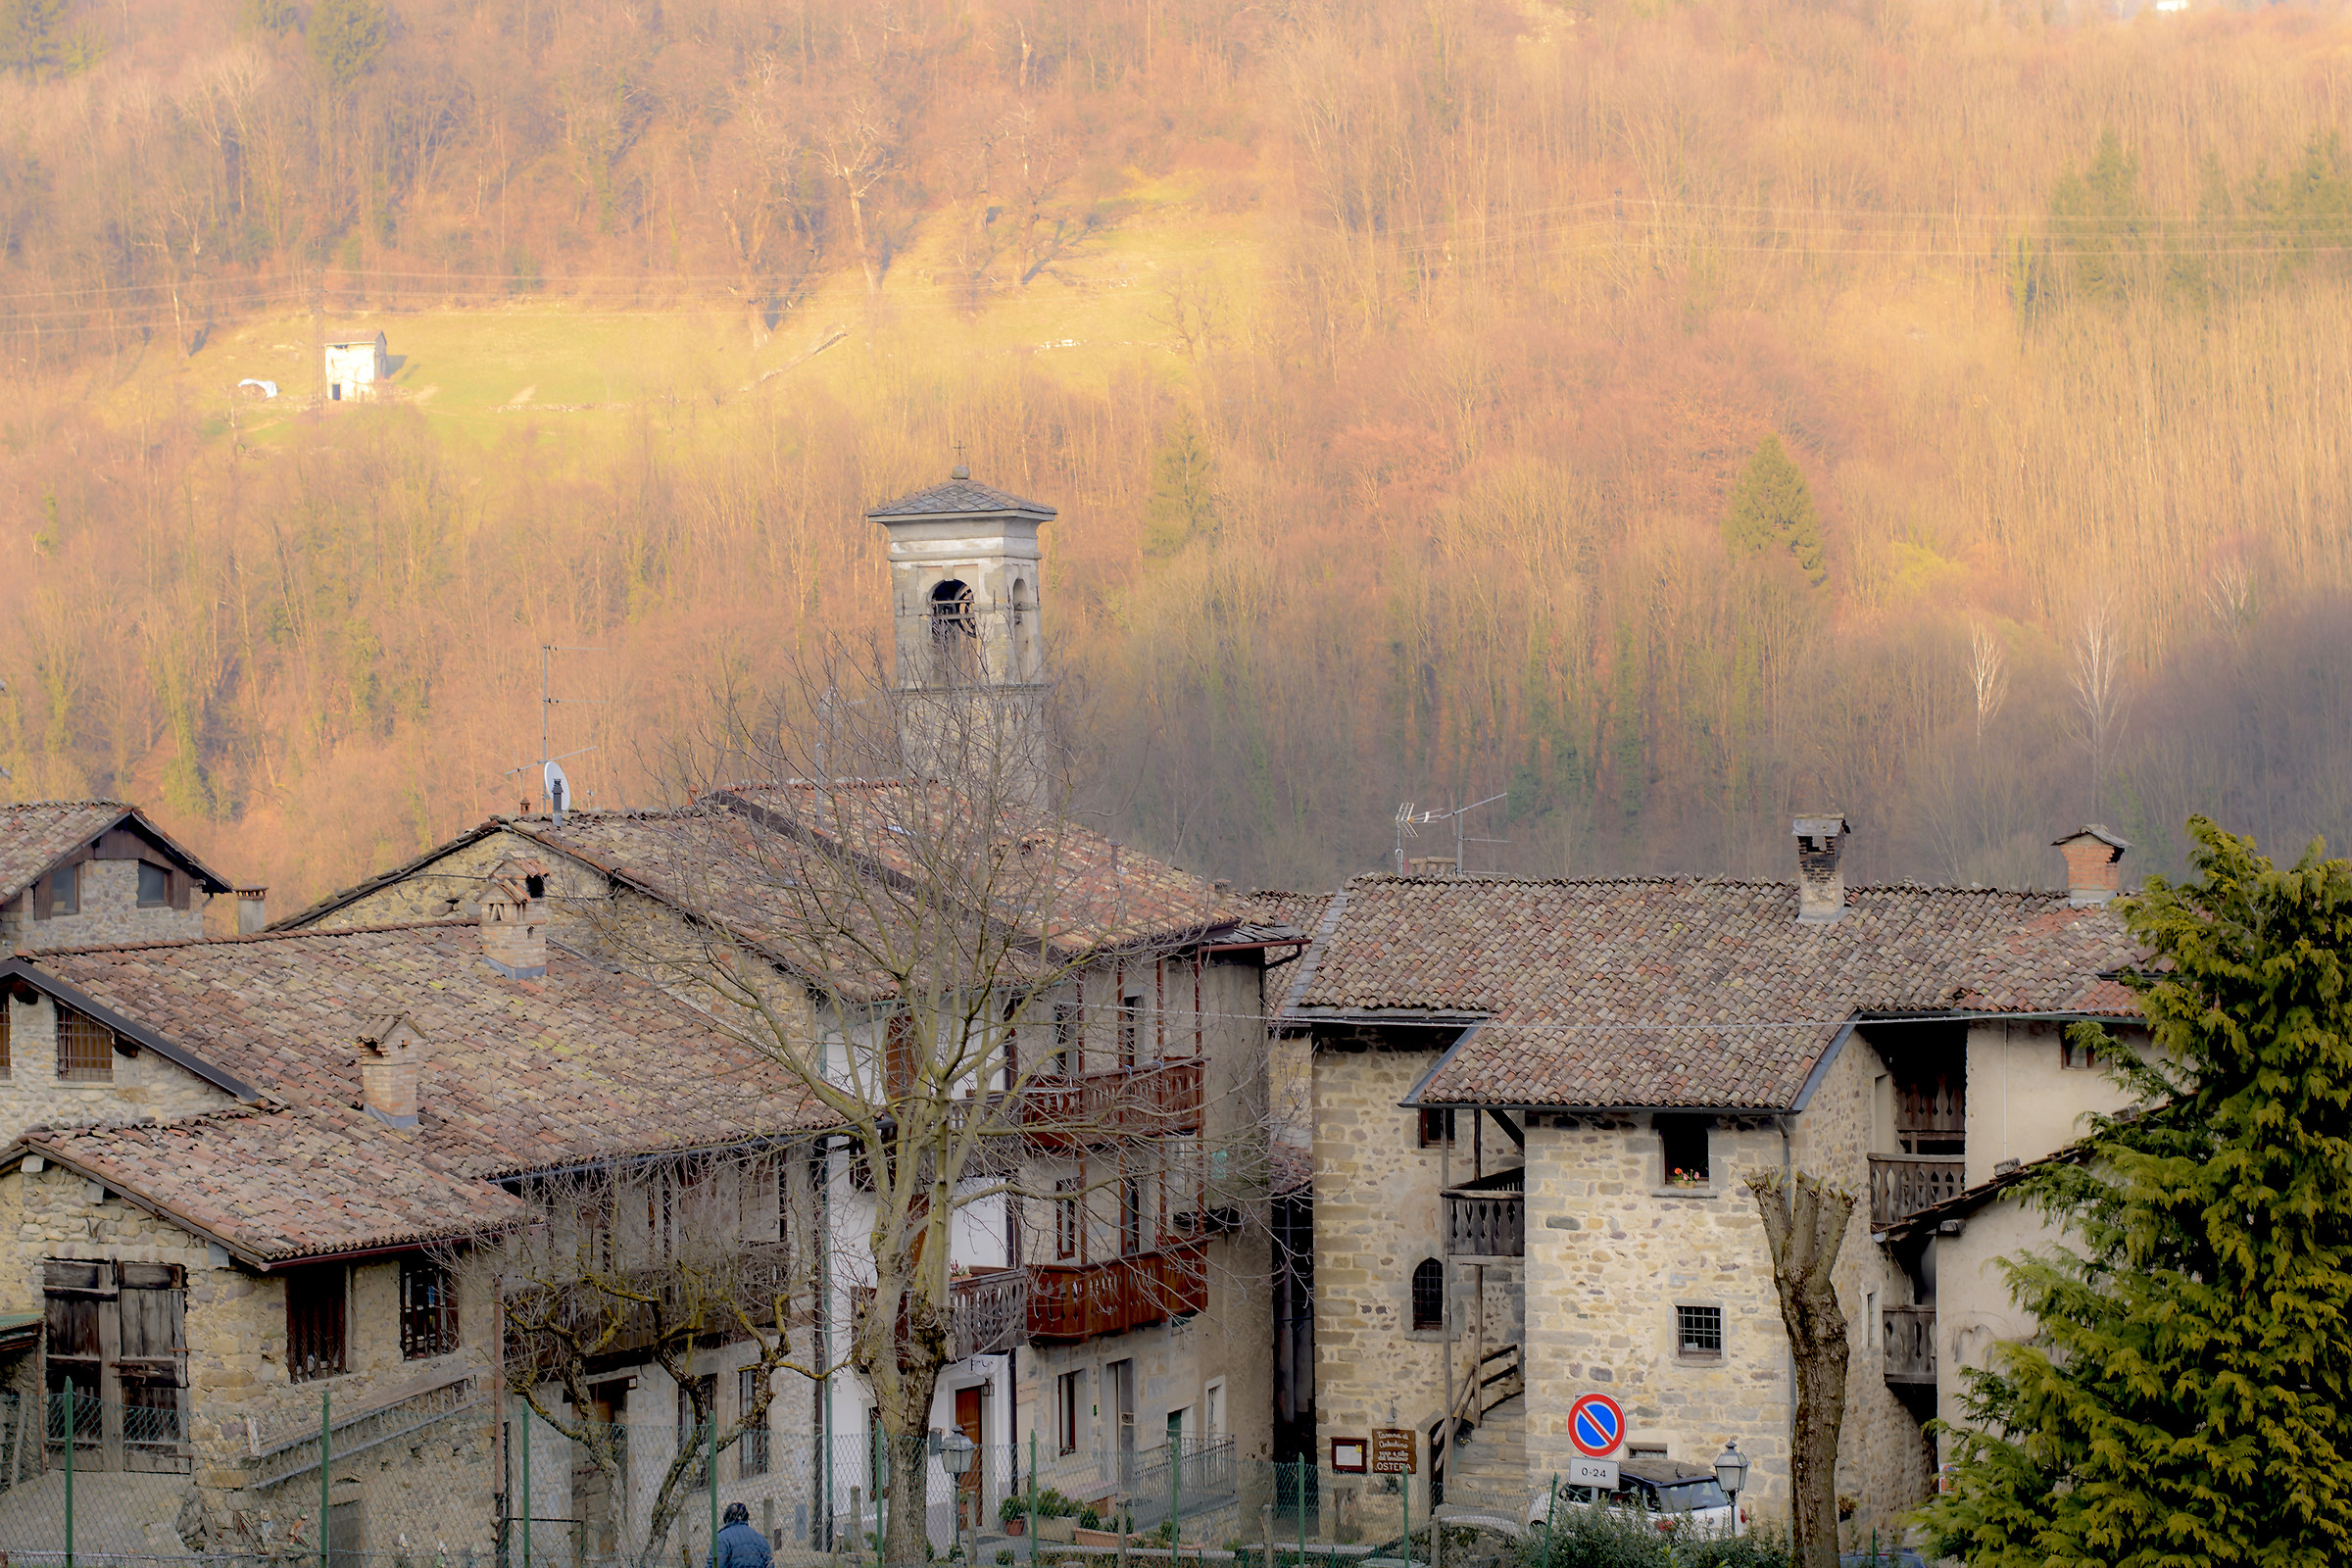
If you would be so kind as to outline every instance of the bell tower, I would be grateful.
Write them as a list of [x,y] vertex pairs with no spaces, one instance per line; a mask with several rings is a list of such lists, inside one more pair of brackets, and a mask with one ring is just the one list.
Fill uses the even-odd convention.
[[909,752],[947,767],[945,728],[956,713],[992,715],[988,733],[1005,742],[1034,727],[1048,687],[1040,608],[1038,527],[1056,515],[1054,509],[974,481],[959,464],[947,482],[875,507],[866,515],[888,532],[895,638],[894,683],[901,693]]

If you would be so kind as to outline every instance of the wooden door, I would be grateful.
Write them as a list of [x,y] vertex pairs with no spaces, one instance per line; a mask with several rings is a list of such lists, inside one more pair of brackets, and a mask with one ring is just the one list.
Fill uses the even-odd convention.
[[607,1384],[591,1386],[589,1405],[578,1412],[582,1421],[595,1424],[598,1437],[603,1440],[612,1470],[609,1475],[588,1446],[575,1441],[572,1446],[571,1494],[574,1517],[580,1521],[579,1534],[586,1555],[609,1558],[617,1552],[619,1529],[626,1507],[627,1456],[625,1419],[625,1384]]
[[185,1281],[180,1266],[149,1263],[120,1264],[120,1352],[115,1362],[122,1396],[122,1449],[125,1470],[182,1474],[190,1467],[185,1446]]
[[68,1438],[65,1408],[68,1385],[73,1393],[72,1436],[76,1467],[113,1468],[106,1460],[106,1411],[117,1323],[114,1267],[108,1261],[52,1260],[45,1264],[44,1302],[46,1321],[45,1386],[49,1403],[46,1424],[47,1441],[60,1454]]

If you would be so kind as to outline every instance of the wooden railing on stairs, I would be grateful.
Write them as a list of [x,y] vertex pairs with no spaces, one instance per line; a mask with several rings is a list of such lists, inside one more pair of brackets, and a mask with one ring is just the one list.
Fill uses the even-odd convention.
[[1456,1396],[1453,1410],[1429,1427],[1433,1503],[1445,1501],[1445,1481],[1448,1460],[1466,1435],[1482,1423],[1487,1412],[1504,1400],[1524,1393],[1525,1383],[1521,1347],[1515,1343],[1485,1351]]

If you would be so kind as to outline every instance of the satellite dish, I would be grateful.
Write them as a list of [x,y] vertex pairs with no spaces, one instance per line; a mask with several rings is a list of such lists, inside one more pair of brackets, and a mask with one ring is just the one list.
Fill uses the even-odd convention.
[[543,766],[543,783],[555,822],[561,826],[569,802],[568,779],[558,761],[549,760]]

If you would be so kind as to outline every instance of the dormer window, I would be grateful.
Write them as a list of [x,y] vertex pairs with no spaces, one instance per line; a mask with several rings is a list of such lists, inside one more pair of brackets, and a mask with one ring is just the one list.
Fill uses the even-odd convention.
[[164,906],[170,903],[171,873],[165,867],[142,860],[137,862],[137,906],[143,908]]
[[60,865],[47,874],[46,911],[50,916],[79,914],[80,876],[78,863]]

